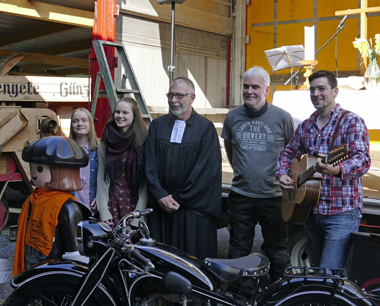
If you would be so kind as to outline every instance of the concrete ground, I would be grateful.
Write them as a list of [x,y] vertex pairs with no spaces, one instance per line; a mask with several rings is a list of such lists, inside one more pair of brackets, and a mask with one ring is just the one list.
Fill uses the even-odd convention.
[[0,304],[10,295],[13,290],[10,285],[11,277],[11,272],[13,265],[14,252],[15,246],[15,242],[10,242],[8,236],[8,229],[6,229],[1,232],[0,237],[0,246],[1,244],[0,253]]
[[[0,236],[0,301],[0,305],[10,294],[13,290],[10,285],[11,273],[13,265],[14,253],[16,242],[9,240],[9,226],[17,224],[18,214],[10,214],[10,216],[6,227],[1,231]],[[22,204],[25,200],[26,196],[18,192],[12,191],[8,188],[5,194],[9,206],[21,208]]]

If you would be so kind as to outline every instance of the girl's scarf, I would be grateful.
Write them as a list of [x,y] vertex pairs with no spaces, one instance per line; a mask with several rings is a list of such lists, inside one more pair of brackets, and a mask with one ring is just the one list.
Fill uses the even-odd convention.
[[260,110],[256,111],[255,111],[251,109],[250,109],[246,103],[244,105],[245,110],[249,117],[254,118],[256,118],[264,114],[267,110],[269,106],[269,104],[266,100],[265,102],[265,104]]
[[[131,195],[132,199],[138,199],[138,193],[141,182],[144,177],[144,145],[136,148],[132,128],[126,134],[122,135],[118,132],[118,128],[113,124],[107,124],[105,128],[105,135],[104,140],[106,151],[105,176],[110,182],[110,192],[114,192],[114,177],[120,177],[122,169],[126,169],[126,179],[131,190]],[[125,153],[127,154],[125,163],[123,168],[123,156]]]

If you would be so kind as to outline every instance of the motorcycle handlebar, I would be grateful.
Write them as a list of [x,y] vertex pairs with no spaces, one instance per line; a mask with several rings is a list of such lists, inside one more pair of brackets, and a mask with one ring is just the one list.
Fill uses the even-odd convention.
[[123,227],[126,227],[128,221],[132,219],[139,218],[142,216],[144,216],[152,212],[154,210],[150,208],[140,211],[137,210],[130,213],[124,217],[123,218],[120,222],[123,222]]
[[149,208],[141,211],[136,211],[132,212],[133,216],[133,218],[139,218],[139,217],[147,215],[153,211],[153,209]]
[[135,259],[142,263],[145,267],[144,270],[147,271],[154,269],[155,267],[151,261],[140,253],[135,249],[133,249],[130,254],[131,258]]

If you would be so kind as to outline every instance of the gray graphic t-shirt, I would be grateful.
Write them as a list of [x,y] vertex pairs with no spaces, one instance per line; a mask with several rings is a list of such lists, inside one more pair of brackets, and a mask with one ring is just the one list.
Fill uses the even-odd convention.
[[225,120],[221,137],[232,142],[232,167],[234,171],[234,178],[232,184],[232,190],[240,194],[250,197],[265,198],[281,196],[281,190],[278,182],[275,176],[275,169],[277,158],[280,153],[291,139],[294,132],[294,122],[290,114],[278,107],[270,104],[268,110],[262,115],[256,118],[248,116],[243,105],[240,106],[230,111]]

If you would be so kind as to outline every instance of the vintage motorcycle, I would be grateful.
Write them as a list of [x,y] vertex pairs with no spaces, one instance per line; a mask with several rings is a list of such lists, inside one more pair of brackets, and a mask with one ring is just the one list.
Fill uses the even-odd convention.
[[[124,217],[113,230],[104,222],[99,222],[94,219],[80,222],[77,228],[77,237],[80,253],[90,258],[88,264],[72,261],[46,261],[31,267],[13,279],[12,286],[16,289],[2,306],[38,305],[93,306],[124,305],[128,306],[165,305],[236,305],[240,306],[259,305],[281,305],[285,306],[304,305],[365,306],[378,304],[344,276],[342,270],[334,270],[332,275],[323,269],[313,270],[301,267],[301,273],[292,273],[292,268],[287,271],[285,278],[266,287],[261,284],[269,269],[269,261],[266,256],[256,253],[237,259],[228,260],[207,258],[201,261],[175,248],[157,242],[150,238],[149,229],[144,221],[139,221],[139,229],[132,229],[129,224],[131,219],[148,214],[152,211],[148,209],[140,212],[136,211]],[[133,243],[137,235],[142,236],[137,243]]]

